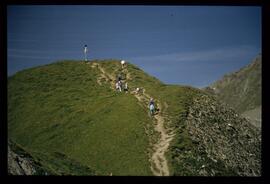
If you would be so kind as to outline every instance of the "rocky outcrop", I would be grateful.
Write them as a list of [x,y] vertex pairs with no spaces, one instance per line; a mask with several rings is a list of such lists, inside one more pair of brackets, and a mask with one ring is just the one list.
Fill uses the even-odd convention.
[[212,97],[205,95],[200,95],[199,97],[195,98],[192,106],[190,107],[186,122],[186,128],[193,143],[196,143],[195,150],[198,156],[205,155],[209,161],[211,162],[205,162],[201,167],[203,168],[199,171],[199,175],[203,175],[207,176],[211,175],[215,175],[220,172],[218,166],[216,170],[215,165],[223,165],[231,173],[228,175],[251,176],[259,176],[261,173],[261,140],[260,131],[252,126],[245,118],[242,118],[232,109],[223,105]]
[[39,163],[35,162],[31,155],[29,154],[24,150],[13,143],[9,143],[8,148],[8,174],[13,175],[40,175],[40,174],[45,175],[48,173],[46,172],[39,167]]

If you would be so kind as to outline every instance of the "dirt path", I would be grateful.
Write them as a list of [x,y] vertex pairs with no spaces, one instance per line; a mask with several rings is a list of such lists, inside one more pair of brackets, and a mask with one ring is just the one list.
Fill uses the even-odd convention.
[[103,78],[106,82],[110,82],[111,85],[110,86],[113,90],[114,88],[114,77],[105,71],[104,68],[102,68],[100,64],[95,62],[92,62],[91,65],[92,68],[98,68],[100,71],[100,75],[97,79],[98,84],[101,85],[102,85],[101,79],[102,80]]
[[[161,114],[162,108],[161,103],[157,103],[160,110],[159,113],[154,116],[154,117],[156,121],[155,130],[160,133],[160,138],[158,142],[154,145],[154,150],[155,150],[151,158],[152,164],[151,169],[154,175],[159,176],[168,176],[170,175],[168,166],[165,154],[168,149],[170,142],[173,138],[173,134],[168,134],[164,126],[165,121],[163,116]],[[142,94],[135,94],[135,97],[142,103],[144,103],[149,101],[151,97],[149,94],[145,93],[144,89]],[[146,104],[146,108],[147,106],[149,104]]]
[[[157,105],[159,109],[159,113],[155,115],[154,114],[155,126],[155,130],[160,133],[160,138],[154,146],[154,152],[152,156],[151,157],[151,169],[154,175],[159,176],[168,176],[170,175],[167,161],[165,155],[165,154],[174,135],[173,132],[169,134],[166,130],[164,126],[165,121],[165,117],[161,114],[168,108],[168,106],[166,102],[164,104],[165,108],[163,110],[161,103],[157,100]],[[101,74],[97,81],[100,85],[102,85],[101,80],[103,78],[111,83],[111,88],[114,89],[114,77],[106,72],[98,63],[93,62],[90,67],[94,68],[96,67],[100,70]],[[138,100],[143,108],[147,108],[148,111],[148,102],[150,101],[151,97],[150,95],[145,92],[145,89],[143,89],[142,93],[138,94],[134,93],[132,93]],[[126,68],[123,70],[127,75],[127,80],[132,80],[132,78],[130,74]]]
[[[165,155],[168,149],[170,142],[173,138],[174,134],[173,132],[169,134],[164,127],[165,119],[161,114],[168,108],[168,105],[165,101],[164,104],[165,108],[164,109],[159,101],[157,101],[157,105],[159,109],[159,113],[155,115],[154,116],[155,119],[157,123],[155,126],[155,130],[160,133],[160,138],[158,142],[154,145],[154,150],[155,150],[151,158],[152,164],[151,169],[154,175],[159,176],[168,176],[170,175],[167,161]],[[148,94],[147,94],[145,89],[144,88],[142,92],[143,93],[139,94],[134,93],[134,95],[143,106],[148,109],[148,103],[152,97]]]

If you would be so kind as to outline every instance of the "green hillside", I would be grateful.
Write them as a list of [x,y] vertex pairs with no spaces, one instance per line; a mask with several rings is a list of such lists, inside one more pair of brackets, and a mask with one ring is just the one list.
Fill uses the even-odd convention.
[[114,92],[106,86],[99,86],[95,79],[99,72],[93,69],[82,62],[71,62],[67,61],[27,70],[18,73],[9,79],[8,84],[8,119],[9,137],[29,149],[34,151],[36,150],[47,153],[59,152],[75,159],[80,162],[90,166],[98,172],[105,175],[111,173],[118,175],[147,175],[151,174],[148,165],[148,160],[146,152],[148,145],[148,139],[144,133],[144,126],[151,123],[150,119],[145,111],[140,108],[135,99],[127,95]]
[[[237,131],[235,145],[241,147],[239,154],[243,155],[235,165],[220,158],[222,154],[231,157],[231,153],[238,150],[232,150],[229,139],[232,133],[226,132],[222,134],[226,139],[222,146],[226,148],[220,155],[209,152],[209,143],[205,142],[200,145],[200,150],[198,150],[198,144],[194,139],[203,135],[215,135],[219,132],[224,132],[225,124],[234,124],[240,121],[244,125],[248,124],[245,120],[241,120],[233,110],[227,117],[228,121],[222,119],[227,110],[213,111],[211,116],[223,125],[210,130],[201,129],[200,133],[190,133],[194,127],[200,128],[203,124],[190,123],[189,119],[196,101],[205,102],[204,106],[208,107],[209,100],[205,101],[202,95],[209,96],[201,90],[187,86],[168,85],[164,84],[157,79],[147,74],[137,67],[129,63],[122,69],[119,60],[94,60],[89,63],[78,61],[63,61],[18,72],[8,79],[8,133],[9,139],[20,145],[32,155],[34,159],[39,159],[41,164],[45,168],[55,168],[55,164],[60,168],[68,168],[63,172],[55,172],[51,174],[74,174],[79,173],[64,162],[55,163],[57,159],[48,159],[47,155],[59,155],[78,164],[83,168],[90,168],[88,175],[162,175],[260,175],[260,141],[257,135],[257,131],[245,126]],[[129,93],[119,92],[114,89],[115,80],[120,73],[124,81],[128,83]],[[159,111],[154,117],[150,116],[147,106],[151,96],[156,101]],[[217,158],[219,162],[212,162],[207,167],[213,167],[214,173],[209,169],[203,172],[200,171],[201,165],[208,163],[210,158]],[[208,116],[207,110],[200,112],[200,108],[195,111],[200,114],[196,121],[208,122],[208,119],[202,119],[201,115]],[[142,90],[137,94],[132,93],[138,86]],[[213,103],[216,108],[223,108],[221,104]],[[200,155],[204,155],[200,162],[195,161]],[[251,173],[245,170],[247,166],[250,167]],[[244,137],[246,132],[251,137]],[[255,155],[248,158],[247,154]],[[247,163],[244,165],[238,164],[242,162]],[[250,144],[249,139],[253,140]]]

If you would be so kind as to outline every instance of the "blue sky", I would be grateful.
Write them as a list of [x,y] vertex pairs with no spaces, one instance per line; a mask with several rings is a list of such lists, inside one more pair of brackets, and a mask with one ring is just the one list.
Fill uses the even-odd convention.
[[150,74],[156,77],[165,83],[187,85],[198,87],[204,87],[220,78],[226,73],[237,70],[251,62],[261,51],[261,7],[235,6],[119,6],[93,6],[55,5],[39,6],[33,5],[21,6],[8,6],[7,22],[8,76],[20,70],[53,62],[64,59],[83,59],[83,46],[87,43],[89,51],[89,59],[123,59],[138,66]]

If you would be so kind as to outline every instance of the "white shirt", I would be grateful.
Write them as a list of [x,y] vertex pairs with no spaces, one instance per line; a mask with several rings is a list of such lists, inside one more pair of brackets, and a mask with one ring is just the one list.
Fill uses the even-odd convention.
[[88,50],[86,46],[84,49],[84,53],[86,53]]

